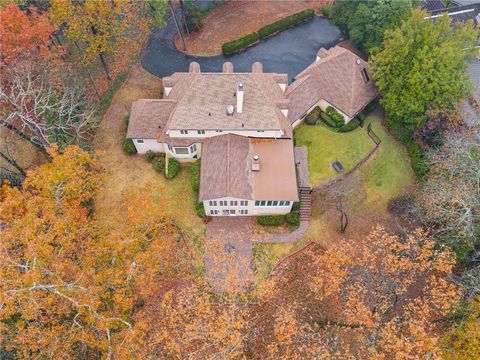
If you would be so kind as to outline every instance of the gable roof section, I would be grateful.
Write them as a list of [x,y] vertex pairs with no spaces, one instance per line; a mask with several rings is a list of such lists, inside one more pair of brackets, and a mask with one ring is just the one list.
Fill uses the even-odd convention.
[[227,197],[231,197],[243,199],[253,199],[253,194],[252,177],[247,168],[247,162],[250,149],[248,138],[240,136],[228,134],[229,135],[216,136],[205,140],[202,146],[201,177],[200,178],[200,190],[199,197],[201,201],[209,199],[213,199]]
[[[167,98],[178,100],[178,105],[175,110],[168,125],[169,129],[179,130],[183,129],[226,130],[271,130],[282,129],[285,116],[280,111],[275,101],[284,99],[284,95],[277,81],[284,81],[282,74],[246,73],[176,73],[166,79],[166,82],[172,89]],[[233,116],[227,116],[226,111],[227,104],[235,106],[237,101],[235,94],[237,83],[243,83],[245,88],[242,114],[235,112]]]
[[163,99],[141,99],[132,102],[128,128],[126,137],[130,139],[134,138],[149,139],[155,139],[162,131],[165,127],[171,114],[172,114],[178,101]]
[[[229,134],[213,137],[205,140],[202,146],[202,155],[200,185],[200,192],[199,197],[201,201],[228,197],[253,200],[289,200],[294,201],[298,200],[295,165],[293,151],[293,143],[291,139],[253,139],[235,135]],[[251,171],[253,155],[260,155],[260,171]]]
[[[326,51],[321,49],[318,54],[325,56],[309,66],[298,75],[293,83],[287,88],[286,95],[290,102],[289,118],[293,121],[297,120],[304,113],[321,99],[325,100],[350,117],[354,116],[366,105],[377,96],[376,87],[371,79],[372,75],[366,62],[350,51],[340,46],[337,46]],[[369,82],[365,85],[361,72],[365,68],[370,78]]]

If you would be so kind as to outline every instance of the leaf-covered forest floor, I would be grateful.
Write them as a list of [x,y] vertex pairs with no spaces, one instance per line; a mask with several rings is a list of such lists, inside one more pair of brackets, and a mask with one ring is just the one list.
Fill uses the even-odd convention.
[[106,230],[113,231],[121,226],[128,220],[128,216],[134,216],[135,212],[145,211],[145,208],[133,208],[134,201],[140,198],[149,205],[153,205],[152,216],[170,216],[176,219],[183,230],[196,237],[204,233],[204,224],[194,211],[194,200],[196,196],[191,189],[190,180],[191,169],[189,165],[182,166],[178,176],[172,180],[166,180],[162,175],[155,172],[150,164],[140,155],[129,156],[124,154],[121,147],[121,142],[125,135],[125,128],[124,119],[129,113],[132,101],[141,98],[159,98],[161,86],[161,80],[145,71],[138,63],[133,67],[124,83],[114,96],[111,103],[100,124],[94,143],[94,150],[99,154],[101,163],[105,170],[104,184],[96,201],[95,208],[96,220]]

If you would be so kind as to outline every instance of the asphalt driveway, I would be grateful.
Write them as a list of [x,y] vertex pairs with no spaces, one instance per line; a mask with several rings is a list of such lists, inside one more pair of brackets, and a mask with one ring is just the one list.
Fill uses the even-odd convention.
[[165,27],[156,31],[149,40],[147,48],[142,54],[142,64],[145,69],[156,76],[163,77],[170,75],[175,72],[187,72],[191,61],[197,61],[201,66],[202,72],[221,72],[223,62],[229,61],[234,64],[234,72],[251,72],[251,64],[258,61],[262,63],[264,72],[288,73],[290,80],[316,59],[316,51],[322,46],[328,48],[343,40],[343,35],[339,28],[330,24],[326,18],[317,16],[311,20],[298,26],[284,31],[240,53],[229,56],[198,57],[190,56],[176,50],[174,44],[175,28],[172,18],[169,18]]

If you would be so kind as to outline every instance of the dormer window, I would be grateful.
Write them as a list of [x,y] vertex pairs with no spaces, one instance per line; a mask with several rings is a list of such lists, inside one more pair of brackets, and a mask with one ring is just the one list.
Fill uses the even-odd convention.
[[367,68],[363,68],[361,71],[362,77],[365,84],[366,84],[370,81],[370,77],[366,69]]
[[197,130],[197,133],[200,134],[205,134],[205,130]]
[[180,133],[183,134],[188,134],[188,130],[180,130]]

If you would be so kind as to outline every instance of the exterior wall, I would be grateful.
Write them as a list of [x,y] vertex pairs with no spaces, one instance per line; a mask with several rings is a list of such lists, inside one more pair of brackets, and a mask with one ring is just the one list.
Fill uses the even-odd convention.
[[243,136],[248,137],[255,137],[276,138],[280,138],[284,133],[280,130],[267,130],[263,131],[249,130],[224,130],[220,131],[212,130],[205,130],[205,134],[198,134],[196,130],[188,130],[188,134],[181,134],[179,130],[168,130],[168,136],[176,138],[206,138],[223,135],[230,134],[234,134]]
[[323,99],[321,99],[313,108],[308,111],[314,110],[313,109],[314,107],[318,105],[322,110],[323,111],[325,111],[326,110],[328,106],[332,106],[334,108],[344,117],[345,123],[346,124],[352,120],[352,118],[347,115],[334,106]]
[[[255,206],[255,201],[253,200],[241,199],[228,197],[226,198],[222,198],[207,200],[203,201],[205,212],[207,216],[247,216],[270,215],[280,215],[289,213],[293,205],[293,201],[289,201],[289,206]],[[248,202],[246,206],[242,206],[240,201],[246,201]],[[220,201],[226,201],[228,205],[220,205]],[[247,210],[248,214],[241,214],[240,210]],[[231,201],[237,201],[237,205],[231,205]],[[230,210],[235,210],[235,214],[230,214]],[[212,210],[219,212],[216,214],[211,212]],[[216,202],[216,204],[212,204],[209,202]],[[228,214],[224,212],[228,210]]]
[[307,115],[317,106],[319,106],[323,112],[324,111],[326,110],[328,106],[332,106],[333,107],[344,117],[345,123],[345,124],[349,122],[354,118],[350,117],[344,113],[334,106],[329,103],[325,100],[324,99],[320,99],[319,101],[312,106],[299,118],[295,120],[292,124],[292,126],[294,129],[301,124],[306,116]]
[[157,142],[157,140],[153,139],[132,139],[137,150],[138,154],[143,154],[150,150],[156,152],[165,152],[164,148],[164,144],[162,143]]

